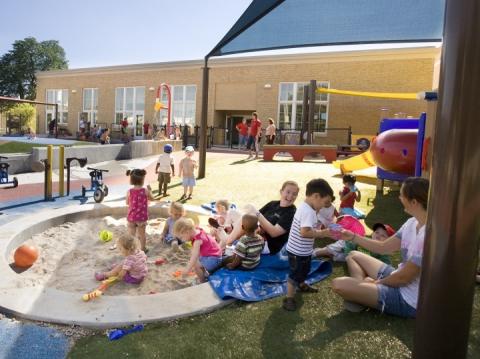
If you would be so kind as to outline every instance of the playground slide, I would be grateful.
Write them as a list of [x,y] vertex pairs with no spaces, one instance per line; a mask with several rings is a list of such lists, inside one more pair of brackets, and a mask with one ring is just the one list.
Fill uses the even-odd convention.
[[376,165],[369,149],[367,151],[361,154],[344,160],[336,161],[332,163],[335,168],[339,168],[342,173],[354,171],[363,169],[374,166]]

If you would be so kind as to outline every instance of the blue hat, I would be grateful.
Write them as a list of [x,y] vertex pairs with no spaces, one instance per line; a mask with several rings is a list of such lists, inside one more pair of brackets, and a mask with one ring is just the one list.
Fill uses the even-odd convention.
[[164,147],[164,152],[167,153],[171,153],[173,150],[173,146],[170,144],[166,144]]

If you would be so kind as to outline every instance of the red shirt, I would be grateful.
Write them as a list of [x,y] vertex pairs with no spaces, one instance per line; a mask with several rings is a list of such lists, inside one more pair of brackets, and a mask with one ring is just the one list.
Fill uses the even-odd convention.
[[248,127],[245,123],[241,122],[236,125],[237,130],[239,131],[240,135],[245,136],[248,134]]
[[[354,208],[354,204],[356,197],[356,193],[352,193],[354,194],[340,203],[340,208]],[[348,187],[344,187],[344,188],[341,195],[342,197],[350,193],[350,189]]]
[[252,119],[250,130],[250,135],[254,137],[258,134],[259,129],[260,129],[262,124],[260,120],[257,117],[256,121],[255,119]]
[[123,120],[121,123],[121,126],[125,128],[128,127],[128,121],[127,120]]
[[143,125],[144,133],[148,133],[149,128],[149,124],[147,123],[146,123]]

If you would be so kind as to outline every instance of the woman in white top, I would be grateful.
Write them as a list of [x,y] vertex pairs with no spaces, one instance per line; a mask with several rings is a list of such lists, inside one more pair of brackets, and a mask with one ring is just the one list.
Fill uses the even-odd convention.
[[382,242],[361,237],[349,231],[343,231],[342,239],[351,241],[372,252],[380,254],[388,254],[401,250],[401,262],[396,269],[366,254],[353,250],[347,258],[347,264],[351,277],[342,277],[334,279],[332,283],[333,290],[345,300],[345,309],[352,311],[360,311],[366,306],[397,316],[414,318],[416,314],[419,286],[423,253],[429,182],[425,179],[417,177],[410,177],[405,180],[400,191],[400,199],[405,211],[413,217],[408,219],[396,234]]
[[267,144],[271,145],[274,144],[275,138],[276,128],[274,124],[274,122],[272,118],[269,118],[268,120],[269,124],[266,129],[266,140]]

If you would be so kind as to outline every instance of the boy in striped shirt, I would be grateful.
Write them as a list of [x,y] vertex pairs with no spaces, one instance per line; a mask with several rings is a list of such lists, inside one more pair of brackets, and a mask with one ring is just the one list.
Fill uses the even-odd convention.
[[233,256],[227,257],[224,262],[228,269],[234,269],[238,267],[245,270],[249,270],[255,268],[260,262],[260,256],[264,246],[264,242],[263,238],[255,233],[258,227],[258,218],[254,215],[246,214],[242,216],[242,228],[245,233],[237,242],[233,251]]
[[302,292],[317,292],[318,290],[312,287],[305,282],[310,270],[311,258],[313,250],[314,240],[316,238],[328,237],[330,233],[328,229],[320,230],[315,229],[317,222],[317,214],[319,210],[332,201],[334,197],[332,187],[323,179],[313,179],[307,183],[305,201],[297,208],[290,231],[286,248],[288,255],[290,270],[287,282],[287,296],[283,302],[283,309],[291,311],[296,310],[296,302],[294,297],[296,292],[297,287]]

